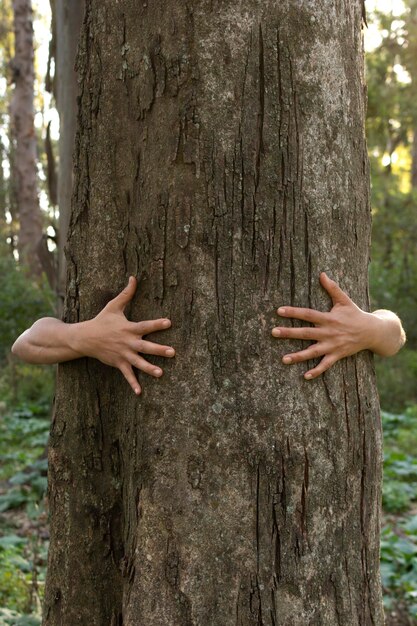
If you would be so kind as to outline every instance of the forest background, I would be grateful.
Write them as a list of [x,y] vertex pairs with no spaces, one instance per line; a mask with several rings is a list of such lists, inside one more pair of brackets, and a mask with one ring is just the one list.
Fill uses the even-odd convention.
[[[45,498],[47,463],[45,454],[54,384],[54,368],[31,366],[20,363],[10,354],[10,347],[17,336],[41,315],[59,315],[58,249],[62,246],[57,195],[59,121],[54,84],[54,41],[51,35],[51,11],[48,2],[33,2],[34,47],[35,61],[33,79],[36,210],[40,218],[40,233],[33,232],[34,245],[43,245],[43,265],[38,267],[21,250],[22,233],[30,230],[25,223],[25,211],[21,209],[18,154],[13,119],[13,99],[18,79],[16,71],[13,3],[9,0],[0,0],[0,419],[0,625],[39,625],[48,543],[47,505]],[[394,310],[402,319],[407,335],[407,345],[392,359],[375,359],[383,418],[385,453],[383,499],[384,511],[381,547],[381,562],[387,623],[392,626],[417,624],[417,355],[417,172],[417,0],[368,0],[365,38],[368,92],[367,135],[371,166],[373,229],[370,286],[372,309],[383,308]]]

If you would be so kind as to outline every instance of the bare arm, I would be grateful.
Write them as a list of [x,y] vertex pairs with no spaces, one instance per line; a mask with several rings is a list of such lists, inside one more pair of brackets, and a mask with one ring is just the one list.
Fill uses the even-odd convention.
[[82,333],[85,322],[77,324],[67,324],[57,319],[49,317],[45,317],[38,320],[27,330],[19,336],[12,347],[12,353],[28,363],[39,364],[52,364],[78,358],[85,356],[82,351],[76,349],[77,339]]
[[171,357],[175,355],[175,350],[171,347],[147,341],[142,337],[148,334],[169,328],[172,324],[167,318],[132,323],[125,318],[124,309],[134,295],[136,288],[136,279],[131,277],[127,286],[118,296],[109,302],[99,314],[91,320],[73,324],[67,324],[54,318],[43,318],[37,321],[17,339],[12,347],[12,352],[26,362],[38,364],[51,364],[87,356],[95,358],[108,365],[118,368],[123,374],[137,395],[141,390],[132,368],[135,367],[155,377],[162,376],[163,370],[145,360],[139,353]]
[[382,309],[377,310],[370,314],[374,319],[372,326],[373,336],[370,341],[368,348],[380,356],[391,356],[397,353],[405,343],[406,337],[401,321],[396,314],[388,310]]
[[283,317],[299,319],[315,325],[299,328],[277,327],[272,330],[272,336],[282,338],[290,338],[315,341],[312,345],[304,350],[283,356],[283,361],[286,365],[322,357],[320,363],[314,368],[305,373],[304,377],[308,379],[317,377],[339,360],[363,350],[368,349],[382,356],[390,356],[396,353],[405,343],[405,334],[400,320],[392,311],[380,310],[370,313],[361,310],[335,282],[328,278],[323,272],[320,276],[320,282],[332,298],[333,306],[330,312],[322,312],[311,309],[284,306],[278,309],[278,314]]

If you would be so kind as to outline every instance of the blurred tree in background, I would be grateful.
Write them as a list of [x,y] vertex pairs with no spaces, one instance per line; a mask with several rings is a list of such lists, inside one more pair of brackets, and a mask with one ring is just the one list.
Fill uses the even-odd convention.
[[[40,316],[55,314],[55,298],[50,287],[55,285],[56,269],[56,252],[53,237],[56,220],[55,207],[49,200],[48,163],[46,144],[46,117],[49,108],[46,103],[43,87],[44,78],[39,75],[38,64],[34,57],[33,20],[40,20],[39,15],[33,13],[30,1],[18,2],[10,0],[0,0],[0,145],[0,401],[8,398],[17,402],[20,390],[32,398],[39,387],[38,380],[48,381],[50,398],[52,393],[52,376],[38,373],[34,367],[20,365],[10,356],[10,347],[16,337]],[[35,389],[30,390],[32,382]]]
[[41,279],[42,272],[46,275],[51,286],[56,286],[56,246],[54,241],[57,221],[56,202],[51,174],[55,166],[53,155],[56,150],[50,137],[48,117],[54,111],[53,102],[45,97],[44,77],[39,74],[38,64],[34,57],[33,23],[41,21],[40,15],[33,13],[31,0],[0,0],[0,66],[2,78],[0,84],[0,152],[2,157],[0,163],[0,240],[7,245],[0,254],[11,252],[27,274]]
[[[40,277],[43,271],[50,271],[47,262],[49,258],[48,250],[44,251],[43,226],[43,218],[39,203],[37,176],[37,143],[34,122],[34,88],[35,80],[32,11],[31,0],[13,0],[14,54],[9,64],[13,88],[10,103],[10,119],[11,155],[10,170],[19,226],[17,245],[19,257],[24,263],[30,275]],[[53,270],[50,279],[53,280]]]

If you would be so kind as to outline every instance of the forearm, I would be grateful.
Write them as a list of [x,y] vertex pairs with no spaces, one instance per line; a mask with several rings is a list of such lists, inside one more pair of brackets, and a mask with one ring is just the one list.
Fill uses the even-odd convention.
[[82,342],[81,338],[85,323],[72,324],[68,324],[54,318],[42,318],[36,322],[17,339],[12,347],[12,352],[26,362],[34,364],[53,364],[64,361],[72,360],[84,356],[81,346]]
[[396,314],[388,310],[381,309],[375,311],[370,314],[373,319],[373,328],[370,334],[370,342],[369,349],[381,356],[391,356],[397,353],[405,343],[406,337],[401,321]]

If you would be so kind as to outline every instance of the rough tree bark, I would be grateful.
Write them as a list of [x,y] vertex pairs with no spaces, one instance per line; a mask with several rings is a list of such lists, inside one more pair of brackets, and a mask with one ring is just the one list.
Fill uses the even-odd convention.
[[381,466],[381,429],[372,363],[367,352],[341,362],[317,381],[303,381],[304,366],[283,367],[280,355],[300,345],[278,343],[270,337],[277,305],[290,303],[328,309],[329,301],[318,285],[319,270],[328,270],[363,308],[368,306],[367,277],[370,232],[369,175],[364,130],[365,94],[361,29],[362,1],[332,2],[197,0],[193,2],[137,3],[132,0],[89,0],[78,61],[82,85],[76,147],[76,175],[69,241],[66,321],[89,319],[124,285],[129,274],[139,277],[140,291],[129,312],[132,320],[171,316],[173,328],[157,338],[178,348],[175,361],[162,364],[166,375],[160,380],[143,379],[144,395],[136,399],[118,371],[87,359],[59,367],[56,409],[51,431],[49,489],[52,523],[44,625],[215,626],[383,625],[379,570],[379,522]]
[[57,103],[60,119],[58,196],[59,214],[58,271],[58,294],[62,304],[64,299],[66,278],[66,266],[64,248],[66,244],[70,214],[73,178],[73,155],[75,140],[78,87],[77,75],[74,68],[79,36],[84,13],[84,0],[55,0],[54,5],[55,30],[56,36],[55,52],[56,58],[56,91]]
[[11,63],[13,76],[14,88],[10,106],[12,133],[14,143],[12,176],[19,222],[18,249],[20,257],[32,275],[39,276],[42,272],[42,265],[39,255],[39,251],[42,247],[42,216],[38,199],[36,162],[37,156],[37,143],[34,125],[34,58],[32,12],[31,0],[13,0],[15,47],[15,55]]

